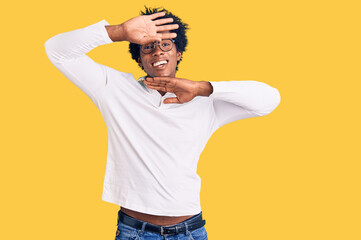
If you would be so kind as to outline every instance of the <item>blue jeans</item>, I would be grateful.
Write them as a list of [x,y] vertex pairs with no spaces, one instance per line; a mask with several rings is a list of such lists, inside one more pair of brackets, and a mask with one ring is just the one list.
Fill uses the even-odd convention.
[[[179,225],[182,224],[186,226],[186,232],[182,233],[179,233],[175,235],[163,235],[163,236],[159,233],[148,231],[144,229],[146,225],[151,223],[140,221],[144,224],[142,225],[142,229],[137,229],[122,223],[118,218],[116,237],[115,236],[115,240],[208,240],[207,234],[205,226],[199,228],[191,231],[188,230],[187,222],[189,222],[189,219],[177,224]],[[200,213],[195,216],[201,215]]]

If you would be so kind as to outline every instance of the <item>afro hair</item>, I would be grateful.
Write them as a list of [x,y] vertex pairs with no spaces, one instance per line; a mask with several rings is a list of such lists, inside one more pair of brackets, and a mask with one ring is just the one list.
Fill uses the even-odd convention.
[[[165,15],[161,17],[157,18],[158,19],[169,18],[173,18],[173,22],[164,24],[164,25],[173,24],[178,24],[179,26],[178,28],[170,31],[171,32],[173,32],[177,34],[176,38],[174,38],[177,51],[182,53],[186,51],[186,47],[188,43],[188,40],[186,35],[186,31],[189,29],[188,24],[184,23],[181,19],[172,13],[167,10],[163,8],[147,8],[145,5],[145,11],[140,11],[140,15],[150,15],[159,12],[165,12]],[[133,59],[137,62],[138,62],[138,58],[140,58],[140,44],[130,43],[129,46],[129,52],[131,53],[132,59]],[[182,59],[183,55],[182,55],[180,60],[177,62],[176,71],[178,71],[178,65]]]

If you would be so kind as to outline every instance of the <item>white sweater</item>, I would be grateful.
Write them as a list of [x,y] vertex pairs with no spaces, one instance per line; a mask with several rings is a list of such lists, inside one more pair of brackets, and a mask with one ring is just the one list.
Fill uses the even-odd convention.
[[168,92],[162,97],[157,90],[148,88],[141,80],[137,81],[131,73],[125,73],[95,62],[85,54],[95,47],[113,42],[108,35],[105,25],[109,25],[105,19],[87,27],[59,34],[46,41],[45,46],[46,52],[52,64],[87,95],[97,107],[103,116],[107,128],[108,140],[107,160],[102,199],[129,209],[149,214],[168,216],[180,216],[197,214],[201,211],[200,200],[201,179],[196,173],[199,157],[211,135],[220,127],[230,122],[242,119],[266,115],[273,111],[280,102],[280,95],[278,90],[264,83],[255,81],[210,81],[213,87],[213,92],[209,97],[199,96],[186,103],[180,104],[164,104],[163,99],[177,95]]

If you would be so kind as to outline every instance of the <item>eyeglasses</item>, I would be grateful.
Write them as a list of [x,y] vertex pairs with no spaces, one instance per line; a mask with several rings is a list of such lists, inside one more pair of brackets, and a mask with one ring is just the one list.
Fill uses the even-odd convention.
[[167,52],[171,50],[173,48],[175,40],[171,39],[164,39],[166,40],[158,41],[154,42],[143,45],[140,46],[141,51],[145,54],[148,54],[153,52],[155,48],[155,43],[157,42],[159,47],[162,51]]

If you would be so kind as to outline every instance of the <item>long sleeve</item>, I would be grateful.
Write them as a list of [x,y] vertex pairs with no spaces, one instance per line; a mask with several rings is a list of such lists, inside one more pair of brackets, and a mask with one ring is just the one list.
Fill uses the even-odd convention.
[[58,34],[49,39],[45,43],[45,47],[46,53],[51,63],[73,83],[78,87],[94,102],[95,98],[95,92],[99,89],[106,85],[107,71],[105,66],[94,62],[91,58],[86,55],[87,52],[100,45],[108,44],[113,42],[109,37],[105,25],[109,25],[107,21],[103,20],[101,21],[86,27],[68,32]]
[[219,126],[220,127],[228,123],[238,120],[253,117],[263,116],[270,113],[279,105],[281,98],[278,90],[264,83],[250,80],[248,81],[224,81],[218,82],[212,81],[210,82],[213,87],[213,92],[209,97],[213,99],[213,104],[215,113]]

